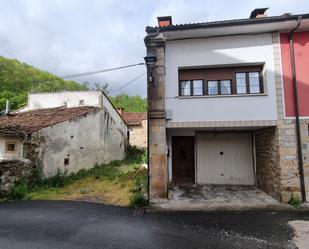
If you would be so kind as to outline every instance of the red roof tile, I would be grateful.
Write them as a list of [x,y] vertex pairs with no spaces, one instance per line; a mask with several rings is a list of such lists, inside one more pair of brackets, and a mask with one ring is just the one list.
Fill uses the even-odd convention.
[[0,117],[0,135],[15,136],[20,136],[33,133],[43,128],[59,123],[71,120],[88,114],[89,113],[97,111],[101,109],[98,107],[85,106],[81,107],[66,108],[62,107],[35,110],[13,114],[9,114],[8,116],[4,116]]
[[145,112],[124,112],[123,111],[122,116],[128,125],[140,125],[143,120],[147,120],[147,113]]

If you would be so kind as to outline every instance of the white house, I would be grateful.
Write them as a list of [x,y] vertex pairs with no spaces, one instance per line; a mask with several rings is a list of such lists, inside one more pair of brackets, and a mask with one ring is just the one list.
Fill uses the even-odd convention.
[[[275,17],[267,17],[264,13],[266,9],[255,9],[248,19],[173,25],[171,16],[158,17],[158,27],[147,27],[145,41],[147,52],[145,59],[148,66],[148,97],[150,198],[167,198],[168,183],[179,184],[222,185],[249,185],[259,188],[281,201],[288,201],[292,193],[300,194],[301,190],[296,158],[295,137],[288,134],[295,134],[295,127],[283,114],[283,101],[280,46],[279,36],[281,31],[290,31],[297,25],[298,15],[286,15]],[[309,29],[308,15],[304,15],[301,28]],[[295,165],[287,169],[287,165]],[[290,144],[295,144],[290,149]]]
[[[12,160],[17,163],[24,162],[27,167],[37,168],[41,168],[45,176],[49,177],[55,175],[59,169],[68,173],[76,172],[82,169],[87,169],[102,163],[108,163],[114,160],[122,160],[125,156],[127,144],[127,124],[122,118],[103,93],[99,92],[64,92],[62,93],[30,94],[28,106],[23,110],[0,117],[0,174],[2,187],[8,182],[12,183],[17,179],[16,175],[22,176],[22,173],[16,171],[16,167],[7,167],[7,165],[12,165]],[[14,174],[10,172],[10,168],[14,169]],[[19,167],[23,171],[25,167]],[[66,106],[61,105],[66,102]]]

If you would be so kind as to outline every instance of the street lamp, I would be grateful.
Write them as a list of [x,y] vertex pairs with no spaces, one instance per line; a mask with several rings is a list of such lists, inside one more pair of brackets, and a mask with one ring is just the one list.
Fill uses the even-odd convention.
[[152,54],[148,54],[144,59],[146,63],[147,70],[149,73],[149,81],[152,82],[154,77],[153,76],[153,72],[155,68],[157,60],[157,57],[156,56]]

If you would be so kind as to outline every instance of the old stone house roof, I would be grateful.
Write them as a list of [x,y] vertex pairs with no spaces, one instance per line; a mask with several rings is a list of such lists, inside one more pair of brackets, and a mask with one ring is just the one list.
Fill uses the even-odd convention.
[[122,116],[128,125],[140,125],[143,120],[147,120],[147,113],[145,112],[124,112],[123,111]]
[[62,107],[43,109],[39,109],[25,112],[10,114],[9,115],[0,117],[0,135],[9,136],[23,136],[40,130],[40,129],[48,127],[53,125],[85,116],[90,113],[95,112],[102,108],[97,107],[87,106],[78,107],[68,108]]

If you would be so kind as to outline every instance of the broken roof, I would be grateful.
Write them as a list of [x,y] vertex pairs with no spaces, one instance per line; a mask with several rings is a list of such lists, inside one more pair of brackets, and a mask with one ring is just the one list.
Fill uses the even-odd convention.
[[40,109],[24,112],[12,114],[5,116],[0,117],[0,135],[9,136],[21,136],[25,135],[30,134],[44,128],[60,123],[67,121],[73,120],[80,117],[85,116],[89,113],[95,112],[102,109],[98,107],[84,106],[81,107],[77,107],[69,108],[61,107],[44,109]]
[[145,112],[123,112],[122,115],[124,119],[128,125],[140,125],[143,120],[147,120],[147,113]]

